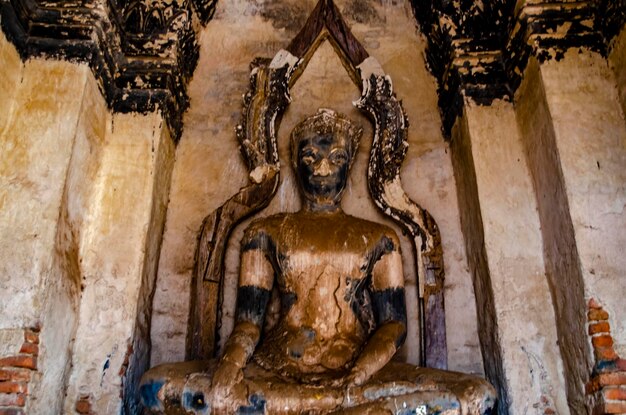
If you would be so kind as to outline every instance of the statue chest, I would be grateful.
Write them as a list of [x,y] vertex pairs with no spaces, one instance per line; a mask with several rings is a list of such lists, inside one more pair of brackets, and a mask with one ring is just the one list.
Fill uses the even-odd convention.
[[285,317],[288,324],[297,327],[305,326],[313,329],[320,338],[332,338],[343,333],[353,333],[356,329],[357,319],[352,306],[354,302],[355,286],[360,285],[364,286],[367,277],[365,273],[367,262],[365,256],[347,252],[293,252],[284,258],[284,269],[278,279],[281,290],[284,294],[288,293],[293,300]]

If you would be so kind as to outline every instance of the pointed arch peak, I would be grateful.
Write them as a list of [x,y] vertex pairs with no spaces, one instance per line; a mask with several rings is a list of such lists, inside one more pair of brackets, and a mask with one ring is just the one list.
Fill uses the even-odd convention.
[[308,18],[304,26],[287,47],[289,53],[303,60],[306,64],[317,48],[323,41],[328,39],[340,56],[342,62],[355,82],[360,86],[360,79],[357,73],[357,67],[370,56],[365,49],[352,33],[333,0],[320,0]]

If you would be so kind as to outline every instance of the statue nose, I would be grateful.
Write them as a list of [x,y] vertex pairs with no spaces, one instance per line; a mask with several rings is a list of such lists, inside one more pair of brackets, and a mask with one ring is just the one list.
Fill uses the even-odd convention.
[[328,160],[325,158],[323,158],[317,167],[314,172],[315,175],[322,176],[327,176],[331,174],[330,166]]

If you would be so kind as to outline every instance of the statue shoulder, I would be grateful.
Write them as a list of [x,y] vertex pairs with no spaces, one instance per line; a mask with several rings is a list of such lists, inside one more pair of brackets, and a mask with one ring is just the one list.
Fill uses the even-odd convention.
[[376,222],[361,218],[355,218],[358,220],[360,228],[367,229],[367,233],[368,233],[372,240],[379,242],[384,241],[388,244],[390,243],[399,250],[400,248],[400,240],[396,231],[392,227],[382,223]]
[[260,235],[264,235],[267,237],[275,237],[276,234],[288,219],[288,213],[279,213],[266,217],[258,218],[254,220],[248,225],[244,231],[244,239],[249,239],[257,237]]

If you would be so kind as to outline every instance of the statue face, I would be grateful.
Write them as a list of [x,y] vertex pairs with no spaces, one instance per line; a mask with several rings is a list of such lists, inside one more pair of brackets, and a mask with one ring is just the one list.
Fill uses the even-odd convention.
[[296,170],[305,199],[315,205],[337,205],[346,186],[351,158],[349,144],[345,138],[336,136],[331,133],[321,134],[310,132],[298,142]]

